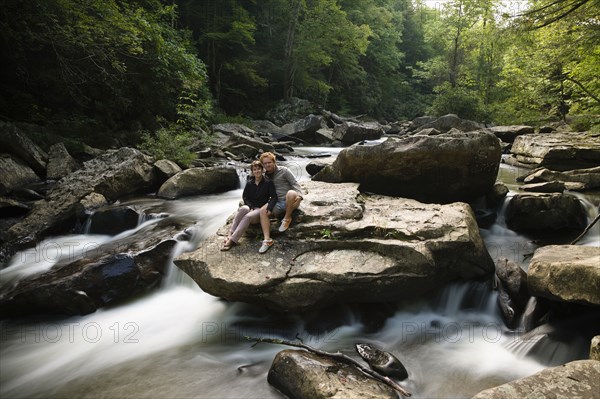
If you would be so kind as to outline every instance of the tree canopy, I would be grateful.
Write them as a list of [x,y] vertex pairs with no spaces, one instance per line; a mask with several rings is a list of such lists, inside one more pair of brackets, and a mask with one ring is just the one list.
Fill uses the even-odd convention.
[[216,112],[260,118],[279,101],[295,96],[310,100],[314,104],[342,114],[361,114],[394,120],[449,113],[490,123],[516,123],[575,114],[599,115],[600,111],[600,29],[599,0],[530,0],[525,8],[512,10],[499,0],[448,0],[431,9],[419,0],[176,0],[171,2],[156,0],[4,0],[0,15],[3,64],[0,68],[2,118],[47,124],[59,121],[96,127],[107,130],[156,130],[162,128],[174,134],[190,131],[202,132]]

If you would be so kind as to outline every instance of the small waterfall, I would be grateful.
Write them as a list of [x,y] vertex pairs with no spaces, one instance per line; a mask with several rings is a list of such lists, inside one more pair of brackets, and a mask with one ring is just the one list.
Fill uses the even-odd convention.
[[[588,225],[597,217],[600,212],[600,200],[597,199],[596,203],[592,202],[589,197],[581,193],[573,192],[569,193],[577,197],[584,207],[587,213],[588,219]],[[594,246],[600,246],[600,222],[596,222],[594,226],[577,242],[577,245]]]

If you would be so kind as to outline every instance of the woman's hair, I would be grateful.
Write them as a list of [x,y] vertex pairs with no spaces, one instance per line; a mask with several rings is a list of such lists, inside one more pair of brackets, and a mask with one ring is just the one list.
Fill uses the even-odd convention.
[[252,169],[257,166],[258,167],[261,169],[263,169],[263,166],[261,162],[262,161],[256,160],[251,163],[250,168]]
[[261,163],[264,158],[270,158],[275,164],[276,159],[275,155],[271,152],[266,152],[262,154],[261,154],[259,158],[259,161],[261,161]]

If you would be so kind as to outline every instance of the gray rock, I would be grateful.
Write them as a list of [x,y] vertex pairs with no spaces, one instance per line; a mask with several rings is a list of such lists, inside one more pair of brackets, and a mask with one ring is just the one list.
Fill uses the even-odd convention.
[[408,373],[405,367],[399,359],[395,355],[388,351],[384,351],[369,343],[358,343],[354,345],[358,354],[368,363],[370,367],[381,375],[391,377],[395,379],[402,380],[408,378]]
[[91,213],[96,209],[108,204],[107,199],[103,195],[93,192],[81,199],[81,200],[77,206],[76,213],[78,218],[82,218]]
[[369,398],[376,399],[385,398],[396,399],[397,395],[392,388],[365,375],[353,366],[305,351],[295,350],[283,350],[276,355],[268,374],[268,382],[289,398],[338,399],[354,398],[359,399]]
[[141,216],[135,209],[127,206],[116,206],[99,210],[93,213],[90,217],[89,224],[89,234],[115,235],[138,226]]
[[79,166],[73,157],[68,152],[63,143],[57,143],[50,147],[48,155],[47,173],[46,175],[47,179],[57,180],[77,170]]
[[253,120],[250,124],[252,129],[258,133],[262,135],[272,135],[274,136],[282,134],[282,129],[269,120]]
[[488,128],[493,133],[502,141],[506,143],[513,143],[515,138],[518,136],[526,134],[532,134],[535,132],[534,127],[525,125],[515,125],[511,126],[499,126]]
[[205,168],[193,168],[187,169],[173,176],[161,185],[156,195],[161,198],[172,199],[193,195],[207,194],[228,191],[239,187],[239,178],[237,172],[234,168],[224,167],[209,167]]
[[531,193],[529,194],[518,194],[512,197],[507,206],[505,214],[507,226],[514,231],[581,230],[587,226],[587,214],[585,208],[577,198],[569,194],[549,193]]
[[182,168],[176,163],[170,160],[162,159],[155,162],[154,165],[158,181],[163,182],[173,176],[182,171]]
[[236,157],[239,157],[243,159],[253,159],[258,156],[260,150],[254,147],[247,144],[237,144],[237,145],[226,147],[225,151],[232,154]]
[[[88,245],[89,249],[76,259],[73,254],[66,256],[48,271],[19,280],[16,284],[4,284],[0,290],[0,310],[4,317],[11,316],[21,317],[25,315],[55,313],[66,315],[78,315],[90,313],[101,307],[123,300],[157,286],[164,274],[176,242],[171,237],[183,227],[173,223],[167,226],[157,223],[144,227],[134,235],[118,241],[114,241],[101,245]],[[44,248],[36,249],[36,256],[44,256]]]
[[314,180],[329,182],[358,182],[362,191],[413,198],[420,201],[444,203],[458,201],[468,201],[488,193],[496,181],[501,155],[499,140],[490,132],[473,132],[469,133],[447,134],[435,136],[413,136],[399,139],[389,138],[381,144],[370,146],[353,145],[341,151],[335,162],[314,176]]
[[434,128],[425,128],[427,129],[422,129],[418,131],[415,135],[424,136],[433,136],[437,135],[442,134],[442,132]]
[[484,129],[484,125],[473,121],[461,119],[457,115],[453,114],[447,114],[431,122],[425,124],[419,127],[416,131],[422,130],[424,129],[433,128],[441,132],[447,132],[453,128],[457,129],[463,132],[467,132]]
[[274,246],[265,256],[257,253],[259,243],[249,243],[245,237],[231,250],[223,253],[219,249],[227,227],[204,242],[201,248],[178,257],[174,263],[187,273],[207,293],[230,300],[254,303],[285,311],[299,311],[327,306],[336,303],[359,302],[379,302],[416,297],[438,288],[451,281],[478,278],[493,273],[493,263],[484,245],[470,207],[462,202],[446,205],[424,204],[408,199],[379,196],[360,196],[354,184],[331,184],[316,182],[304,182],[306,193],[298,215],[283,237],[277,238]]
[[[584,169],[577,169],[563,172],[550,170],[546,168],[537,169],[523,179],[524,183],[537,183],[553,181],[558,181],[566,183],[581,183],[580,189],[594,189],[600,187],[600,166]],[[569,184],[569,189],[574,188],[573,184]]]
[[262,140],[253,138],[243,134],[238,133],[234,133],[229,136],[228,140],[224,143],[223,148],[224,151],[236,152],[231,150],[238,145],[245,145],[254,148],[254,151],[257,152],[274,151],[273,145]]
[[292,97],[288,99],[280,101],[276,107],[268,111],[265,116],[269,120],[280,126],[291,123],[308,115],[315,112],[315,107],[307,100]]
[[593,337],[590,347],[590,359],[593,360],[600,361],[600,335],[596,335],[598,336]]
[[301,142],[312,143],[316,142],[315,135],[318,130],[321,129],[324,123],[322,116],[310,114],[304,118],[282,126],[282,132],[288,139],[297,140]]
[[38,146],[29,139],[25,134],[12,124],[0,121],[0,144],[4,151],[14,155],[24,161],[40,178],[44,178],[46,174],[47,161],[48,157],[46,153]]
[[486,195],[486,202],[489,207],[495,208],[502,204],[504,200],[509,192],[508,187],[502,182],[495,182],[493,186],[490,191]]
[[8,154],[0,154],[0,194],[10,192],[14,189],[24,186],[28,184],[41,181],[40,179],[33,170],[22,161],[20,159]]
[[313,176],[319,172],[325,167],[330,165],[335,161],[335,157],[326,157],[328,158],[324,158],[313,160],[306,165],[306,170],[309,174],[309,175]]
[[518,265],[514,262],[510,261],[506,258],[501,258],[496,261],[496,274],[502,283],[504,288],[515,302],[517,302],[522,309],[525,307],[530,296],[528,291],[527,282],[527,273]]
[[231,123],[226,123],[222,124],[216,124],[211,127],[212,131],[216,133],[221,133],[227,136],[240,135],[253,137],[256,132],[252,129],[246,126],[241,124]]
[[565,183],[557,181],[551,181],[549,182],[537,183],[525,184],[519,187],[519,190],[527,192],[552,193],[562,193],[565,189]]
[[436,117],[428,116],[421,116],[423,117],[418,117],[414,119],[408,124],[407,129],[410,131],[416,131],[423,127],[424,126],[429,124],[433,122],[437,119]]
[[18,217],[23,215],[27,213],[31,209],[29,205],[15,200],[10,198],[0,197],[0,215],[2,218],[11,217]]
[[518,265],[505,258],[501,258],[496,261],[496,275],[498,279],[498,304],[502,312],[503,319],[509,328],[515,328],[518,321],[525,310],[530,297],[527,285],[527,273]]
[[528,269],[528,286],[532,295],[546,298],[556,301],[572,302],[590,305],[600,306],[600,247],[596,247],[569,245],[553,245],[538,248],[535,252]]
[[99,157],[84,163],[83,167],[60,180],[47,195],[45,201],[38,201],[26,218],[9,229],[6,236],[7,242],[0,251],[0,258],[9,255],[15,249],[34,243],[50,232],[65,231],[73,226],[81,199],[94,192],[103,195],[107,200],[112,201],[130,194],[138,193],[151,187],[155,180],[154,169],[152,164],[153,160],[139,151],[129,148],[122,148],[118,150],[111,150]]
[[327,128],[321,128],[315,132],[315,136],[314,140],[316,144],[330,144],[336,141],[336,140],[333,134],[333,129]]
[[535,167],[542,166],[552,170],[563,171],[567,170],[597,167],[600,163],[600,137],[593,137],[583,133],[553,133],[551,134],[543,134],[523,135],[516,138],[511,149],[512,156],[517,162]]
[[592,360],[582,360],[571,362],[560,366],[546,369],[536,374],[485,390],[476,395],[471,399],[507,399],[538,398],[565,398],[596,399],[600,390],[600,362]]
[[351,144],[366,140],[376,140],[381,138],[383,134],[383,128],[378,122],[368,122],[358,123],[347,121],[337,126],[333,129],[333,135],[334,139],[338,140],[345,144]]

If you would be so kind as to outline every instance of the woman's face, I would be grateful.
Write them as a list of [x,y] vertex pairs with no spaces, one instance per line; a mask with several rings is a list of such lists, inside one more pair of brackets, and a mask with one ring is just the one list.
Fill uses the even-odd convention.
[[264,169],[259,166],[253,166],[252,168],[252,172],[253,176],[257,178],[261,176],[262,176],[263,170]]

